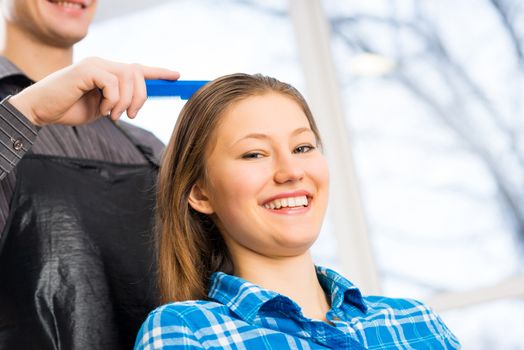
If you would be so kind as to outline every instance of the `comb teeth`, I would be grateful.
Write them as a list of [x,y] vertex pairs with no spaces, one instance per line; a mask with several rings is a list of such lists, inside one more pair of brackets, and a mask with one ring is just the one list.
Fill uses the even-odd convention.
[[146,88],[148,97],[179,97],[184,100],[188,99],[199,89],[209,81],[183,80],[172,81],[164,80],[146,80]]

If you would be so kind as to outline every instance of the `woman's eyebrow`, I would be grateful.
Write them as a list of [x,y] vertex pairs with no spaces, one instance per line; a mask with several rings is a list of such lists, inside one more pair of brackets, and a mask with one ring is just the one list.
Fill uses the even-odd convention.
[[304,132],[309,132],[313,133],[314,132],[310,129],[312,128],[307,127],[303,127],[301,128],[297,128],[292,134],[292,136],[295,136]]
[[269,139],[269,136],[265,134],[261,133],[251,133],[244,136],[231,144],[231,148],[232,147],[244,140],[249,139],[254,139],[265,140]]
[[[231,147],[233,147],[240,142],[247,139],[253,139],[266,140],[270,138],[267,134],[261,133],[250,133],[235,141],[232,145],[231,143]],[[305,132],[309,132],[313,133],[313,131],[308,127],[302,127],[295,129],[291,134],[291,136],[295,136]]]

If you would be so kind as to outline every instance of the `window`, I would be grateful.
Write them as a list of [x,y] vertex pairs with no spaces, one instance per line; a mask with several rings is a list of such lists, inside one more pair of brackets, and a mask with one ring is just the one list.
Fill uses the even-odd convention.
[[[522,252],[524,239],[523,164],[524,149],[522,144],[523,120],[522,88],[524,72],[522,62],[522,6],[516,1],[343,1],[324,0],[323,4],[331,26],[332,46],[345,105],[348,132],[351,136],[358,174],[384,293],[388,295],[409,295],[429,302],[442,309],[462,307],[475,298],[480,302],[505,297],[507,293],[503,287],[512,281],[512,292],[522,294]],[[485,349],[524,346],[524,337],[508,330],[509,317],[500,322],[469,322],[481,315],[483,320],[503,315],[506,309],[524,311],[521,300],[510,301],[502,299],[496,302],[461,308],[446,313],[453,321],[453,329],[461,339],[465,348]]]

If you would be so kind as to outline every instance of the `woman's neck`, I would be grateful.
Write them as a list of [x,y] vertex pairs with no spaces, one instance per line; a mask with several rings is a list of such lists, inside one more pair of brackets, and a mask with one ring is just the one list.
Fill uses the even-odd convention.
[[240,267],[235,272],[236,275],[250,282],[288,297],[297,303],[301,308],[304,315],[309,318],[326,321],[326,314],[330,308],[330,304],[319,282],[316,274],[316,270],[309,252],[299,256],[276,259],[260,256],[254,256],[246,257],[240,262],[236,261],[235,265]]
[[33,81],[37,81],[54,72],[71,64],[73,59],[73,47],[60,47],[47,44],[24,32],[19,28],[6,23],[4,27],[4,40],[2,50],[2,54],[19,68]]

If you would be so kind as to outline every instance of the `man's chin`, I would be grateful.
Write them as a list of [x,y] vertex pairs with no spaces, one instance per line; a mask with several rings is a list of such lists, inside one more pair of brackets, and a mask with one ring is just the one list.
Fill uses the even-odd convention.
[[56,33],[52,37],[48,38],[47,43],[52,46],[61,48],[66,49],[70,48],[87,36],[87,32],[77,33],[70,33],[65,34],[61,33]]

